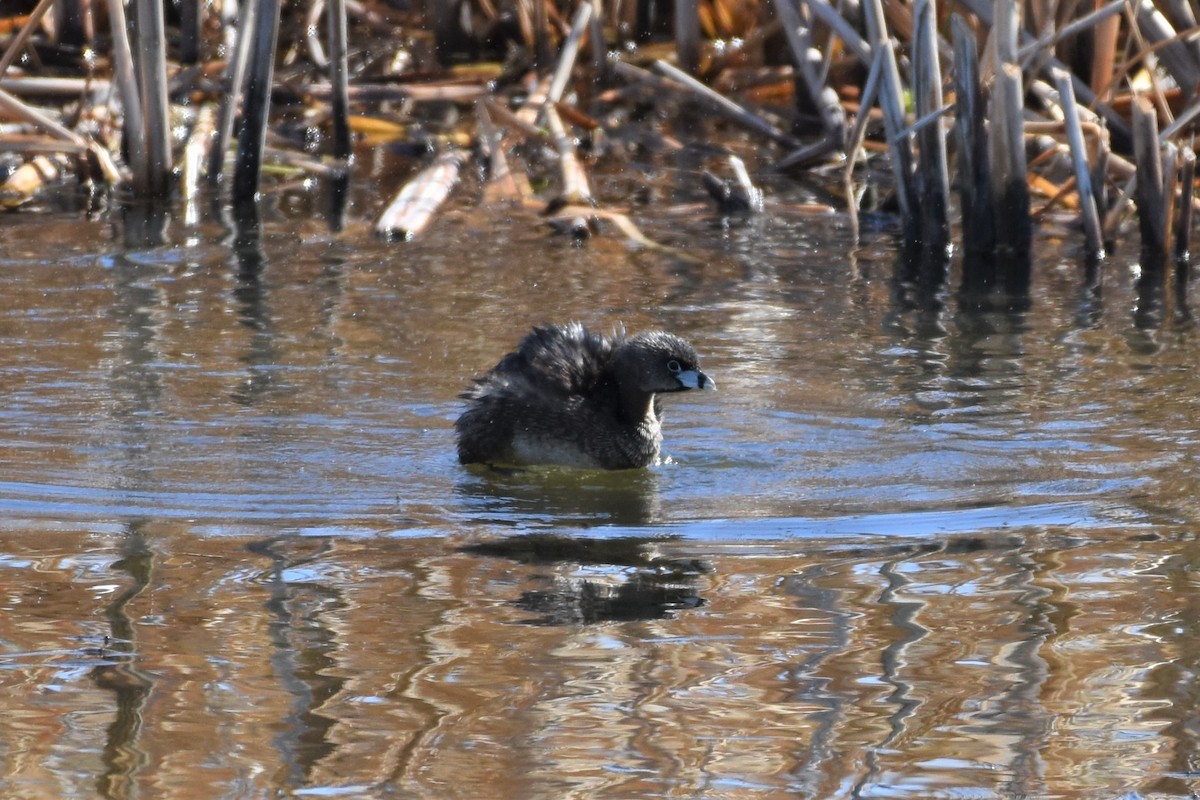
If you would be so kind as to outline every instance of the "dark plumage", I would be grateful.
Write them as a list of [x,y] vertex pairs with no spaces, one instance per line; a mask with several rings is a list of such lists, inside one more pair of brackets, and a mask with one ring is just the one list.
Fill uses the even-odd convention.
[[693,389],[715,389],[715,383],[699,369],[696,351],[680,337],[656,330],[627,338],[622,331],[610,337],[590,332],[578,323],[535,327],[518,346],[462,395],[468,407],[456,422],[459,460],[463,463],[514,464],[553,464],[589,468],[620,469],[644,467],[657,461],[661,443],[661,408],[657,394]]

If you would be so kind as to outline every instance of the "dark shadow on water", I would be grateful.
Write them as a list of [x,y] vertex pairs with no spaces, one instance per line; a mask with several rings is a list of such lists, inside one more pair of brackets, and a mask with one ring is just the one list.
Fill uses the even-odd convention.
[[699,577],[712,571],[710,566],[698,560],[666,558],[656,554],[655,544],[662,540],[639,537],[598,539],[552,534],[526,534],[466,545],[459,551],[479,556],[505,558],[521,563],[547,567],[613,567],[595,579],[569,574],[540,574],[537,579],[545,584],[544,588],[525,590],[512,604],[537,616],[525,621],[537,625],[573,625],[620,621],[660,619],[671,617],[677,611],[697,608],[705,604],[695,588]]
[[161,204],[141,203],[128,203],[121,207],[124,243],[126,248],[133,250],[152,249],[166,245],[170,218],[166,209]]

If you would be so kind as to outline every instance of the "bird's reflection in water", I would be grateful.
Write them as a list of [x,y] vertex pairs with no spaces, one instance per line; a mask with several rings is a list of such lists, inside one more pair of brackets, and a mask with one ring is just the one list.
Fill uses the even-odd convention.
[[711,572],[711,567],[699,560],[670,558],[659,554],[656,546],[662,539],[639,537],[596,538],[540,533],[519,535],[463,546],[462,551],[484,556],[507,558],[521,563],[544,566],[548,570],[537,575],[543,587],[524,591],[513,601],[516,606],[535,614],[526,622],[539,625],[572,625],[619,621],[662,619],[682,610],[697,608],[705,603],[698,593],[699,576]]
[[664,522],[655,475],[650,470],[626,470],[611,472],[543,467],[522,467],[509,469],[475,466],[464,470],[456,487],[459,496],[475,521],[489,524],[585,527],[618,525],[639,526]]

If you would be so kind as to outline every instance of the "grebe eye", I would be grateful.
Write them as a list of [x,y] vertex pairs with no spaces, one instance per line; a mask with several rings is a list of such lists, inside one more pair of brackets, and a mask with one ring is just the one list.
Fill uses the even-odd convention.
[[670,360],[667,364],[668,370],[672,373],[677,373],[681,372],[681,366],[678,361],[674,360]]

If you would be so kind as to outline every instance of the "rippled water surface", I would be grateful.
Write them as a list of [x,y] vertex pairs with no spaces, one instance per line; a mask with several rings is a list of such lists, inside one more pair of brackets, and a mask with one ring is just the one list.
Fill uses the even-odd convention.
[[[269,211],[259,231],[34,212],[0,217],[0,705],[0,784],[4,798],[319,796],[377,798],[1189,797],[1200,791],[1200,634],[1197,332],[1182,308],[1138,292],[1127,255],[1106,263],[1102,290],[1088,290],[1069,244],[1043,238],[1028,312],[971,312],[951,290],[924,304],[894,281],[897,253],[882,233],[850,239],[845,218],[776,206],[763,220],[724,227],[698,207],[635,214],[646,233],[683,254],[629,247],[615,231],[580,247],[548,235],[534,218],[460,207],[414,243],[383,244],[359,222],[336,234],[312,214]],[[721,390],[667,398],[666,464],[626,474],[465,469],[454,461],[455,395],[537,323],[570,319],[602,327],[667,328],[691,339]]]

